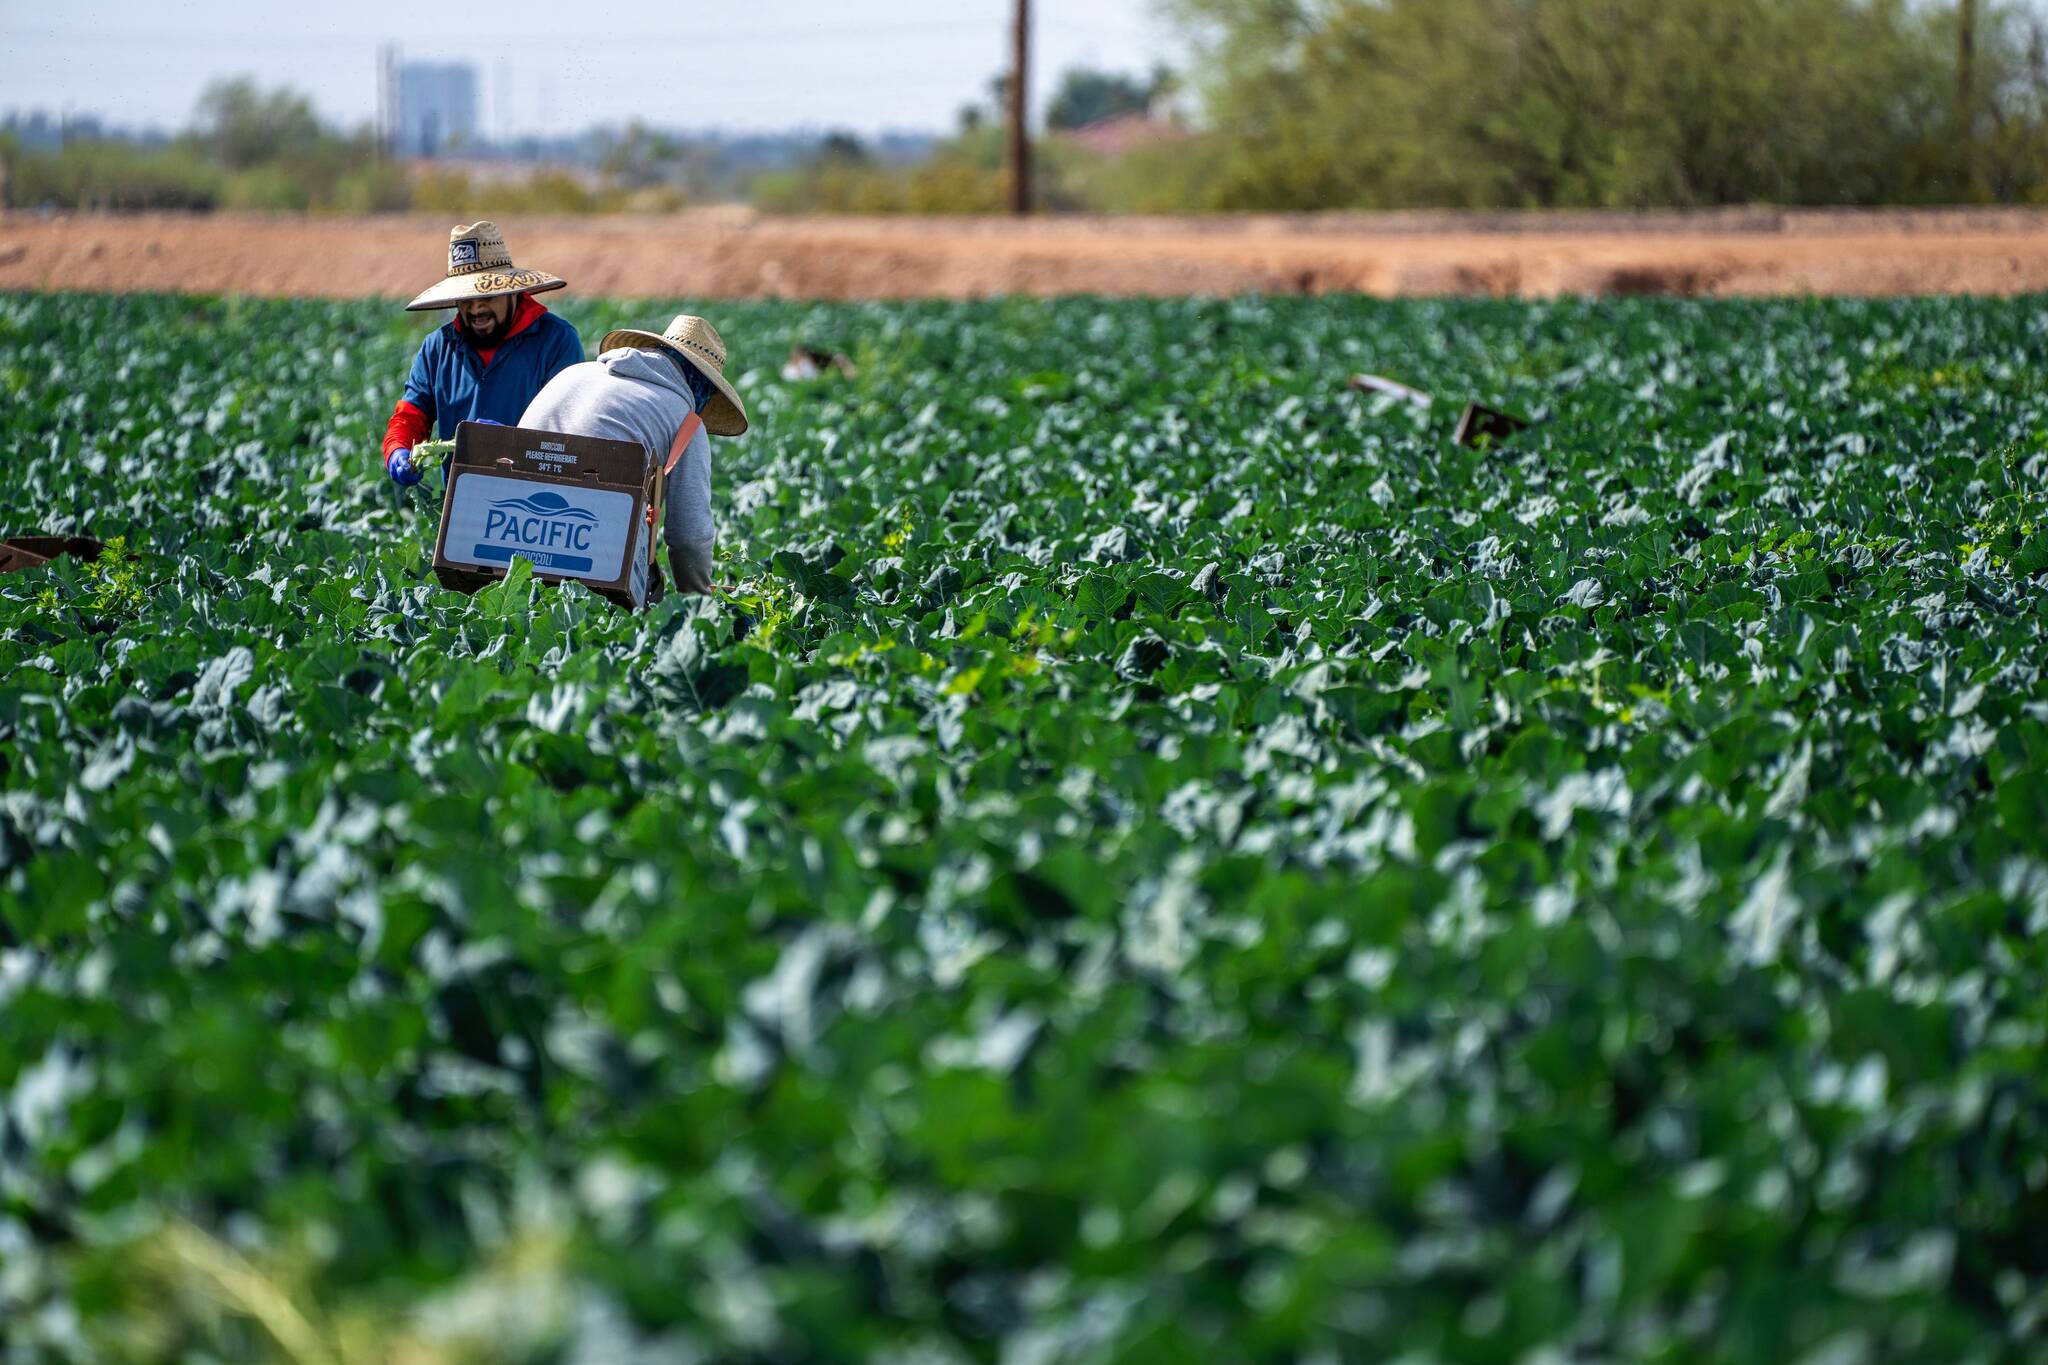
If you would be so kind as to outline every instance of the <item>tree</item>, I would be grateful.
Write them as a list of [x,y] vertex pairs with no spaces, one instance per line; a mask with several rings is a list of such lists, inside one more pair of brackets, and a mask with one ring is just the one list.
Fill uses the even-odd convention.
[[230,170],[242,170],[270,163],[314,157],[327,137],[308,99],[287,89],[264,93],[248,77],[214,82],[205,89],[197,107],[196,130],[213,159]]
[[[1949,147],[1955,81],[1953,16],[1906,0],[1170,0],[1195,35],[1216,164],[1206,188],[1207,207],[1514,207],[1897,202],[1955,198],[1963,191]],[[1990,70],[2019,71],[2010,6],[1979,18],[1980,85],[1990,85]],[[2027,104],[2009,92],[2004,108]]]
[[1052,129],[1069,130],[1121,115],[1145,113],[1165,82],[1165,72],[1157,71],[1148,80],[1125,74],[1078,67],[1068,69],[1063,75],[1047,110],[1046,125]]
[[607,139],[599,167],[607,178],[628,188],[645,188],[665,183],[672,179],[682,159],[683,150],[672,138],[635,119],[622,132]]
[[872,158],[868,150],[857,135],[849,131],[838,130],[826,133],[821,141],[817,155],[818,161],[823,164],[850,167],[864,167],[871,163]]

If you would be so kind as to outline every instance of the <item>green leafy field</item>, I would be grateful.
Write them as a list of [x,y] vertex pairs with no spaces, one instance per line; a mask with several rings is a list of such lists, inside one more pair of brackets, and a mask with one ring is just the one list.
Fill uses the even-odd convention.
[[[392,309],[362,305],[0,296],[0,529],[121,533],[139,558],[0,577],[0,1360],[1155,1361],[2048,1360],[2048,321],[2039,301],[1526,304],[1303,301],[706,307],[734,348],[755,431],[716,450],[722,598],[625,615],[579,588],[443,592],[424,569],[436,510],[379,478],[375,444],[418,331]],[[1470,394],[1549,418],[1506,449],[1453,447],[1450,401]],[[1446,395],[1430,424],[1344,388],[1353,370],[1388,372]],[[797,339],[851,349],[858,378],[783,384],[775,365]],[[675,311],[567,301],[585,336]]]

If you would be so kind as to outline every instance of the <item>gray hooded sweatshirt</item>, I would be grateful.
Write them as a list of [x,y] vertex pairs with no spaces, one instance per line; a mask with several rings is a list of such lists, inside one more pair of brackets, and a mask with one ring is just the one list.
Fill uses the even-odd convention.
[[[622,347],[559,371],[537,394],[518,421],[521,427],[640,443],[657,462],[665,461],[678,430],[693,408],[692,388],[666,354]],[[664,535],[673,576],[678,587],[695,592],[709,591],[715,533],[710,504],[710,444],[708,434],[700,428],[667,478],[664,494]]]

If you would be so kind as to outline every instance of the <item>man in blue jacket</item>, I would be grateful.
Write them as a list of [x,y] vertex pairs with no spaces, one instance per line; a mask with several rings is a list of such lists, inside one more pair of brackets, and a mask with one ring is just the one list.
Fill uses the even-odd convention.
[[535,301],[532,295],[565,287],[565,281],[541,271],[514,267],[501,232],[492,222],[484,221],[452,229],[447,276],[407,305],[409,311],[454,309],[457,317],[428,336],[416,356],[404,392],[388,424],[383,446],[385,467],[395,484],[418,484],[424,470],[412,460],[412,449],[432,432],[448,439],[461,421],[490,420],[511,426],[550,378],[563,369],[583,361],[583,345],[574,327]]

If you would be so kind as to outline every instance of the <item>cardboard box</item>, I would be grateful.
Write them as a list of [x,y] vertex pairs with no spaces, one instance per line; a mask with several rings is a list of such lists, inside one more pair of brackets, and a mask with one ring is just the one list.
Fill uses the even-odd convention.
[[8,573],[40,566],[59,556],[67,555],[89,562],[98,559],[106,547],[96,539],[84,536],[25,535],[0,540],[0,573]]
[[650,506],[658,506],[657,469],[639,443],[466,422],[457,428],[455,452],[449,465],[434,563],[435,575],[443,585],[469,594],[504,578],[516,556],[532,560],[536,578],[552,584],[574,579],[631,611],[643,608],[662,594]]
[[1531,424],[1522,418],[1472,401],[1465,408],[1454,434],[1454,441],[1461,446],[1477,446],[1483,441],[1493,445],[1503,443],[1518,433],[1530,428]]

